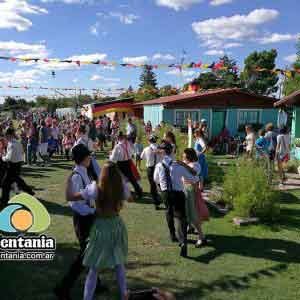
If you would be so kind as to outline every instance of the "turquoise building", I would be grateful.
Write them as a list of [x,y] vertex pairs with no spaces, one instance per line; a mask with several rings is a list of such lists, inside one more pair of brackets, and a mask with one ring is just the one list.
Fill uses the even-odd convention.
[[297,159],[300,160],[300,90],[299,90],[286,97],[275,103],[275,107],[277,107],[281,109],[290,108],[292,109],[292,117],[291,136],[291,140],[293,148],[292,151],[292,156]]
[[220,89],[189,93],[172,96],[164,97],[136,104],[136,108],[142,106],[144,122],[151,121],[153,128],[163,121],[177,127],[186,127],[188,118],[198,122],[203,119],[207,120],[210,131],[210,136],[214,137],[221,133],[225,126],[233,137],[243,130],[244,125],[249,124],[259,124],[263,125],[270,122],[277,124],[277,109],[274,108],[274,103],[276,99],[270,97],[255,95],[235,88],[233,89]]

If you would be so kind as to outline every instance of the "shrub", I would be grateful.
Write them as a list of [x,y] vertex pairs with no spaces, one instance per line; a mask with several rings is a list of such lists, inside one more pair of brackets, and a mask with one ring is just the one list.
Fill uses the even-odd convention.
[[279,203],[280,193],[272,189],[268,182],[265,169],[254,161],[244,160],[245,159],[239,161],[237,165],[228,170],[228,172],[225,176],[223,187],[224,191],[224,201],[233,207],[236,214],[240,217],[258,217],[263,220],[272,221],[276,219],[279,215],[280,210]]
[[299,161],[295,160],[291,160],[287,163],[286,168],[287,172],[289,173],[293,173],[298,174],[298,167],[300,166]]

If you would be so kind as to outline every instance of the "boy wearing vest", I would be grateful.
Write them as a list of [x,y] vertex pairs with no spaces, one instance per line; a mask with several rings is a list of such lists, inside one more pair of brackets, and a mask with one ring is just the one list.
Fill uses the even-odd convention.
[[[89,189],[92,184],[94,184],[88,174],[87,170],[91,162],[91,153],[86,146],[82,144],[79,144],[72,148],[72,156],[75,163],[75,167],[68,181],[67,186],[66,197],[73,212],[73,221],[75,233],[80,245],[80,250],[78,255],[60,284],[55,289],[56,296],[61,300],[66,300],[70,299],[70,291],[84,269],[83,262],[84,251],[85,251],[90,231],[95,219],[95,204],[94,206],[95,199],[83,200],[85,197],[78,197],[78,193],[83,193]],[[101,287],[101,283],[98,283],[98,288]]]
[[[163,157],[162,161],[156,165],[154,173],[154,181],[160,186],[161,192],[161,196],[167,208],[166,217],[169,229],[171,240],[176,243],[179,240],[181,250],[179,254],[183,257],[187,257],[187,225],[185,209],[185,200],[186,202],[184,191],[183,178],[188,181],[191,180],[195,180],[196,172],[191,168],[182,162],[174,161],[172,158],[172,146],[169,142],[164,142],[157,148],[162,151]],[[175,222],[175,218],[177,222],[177,235],[176,237]]]
[[160,155],[157,148],[158,147],[156,143],[157,141],[157,137],[153,135],[152,134],[149,138],[149,143],[150,145],[144,149],[141,155],[141,159],[145,161],[147,169],[147,175],[150,186],[151,195],[155,206],[156,210],[159,210],[160,203],[161,203],[156,184],[153,177],[156,164],[160,161]]

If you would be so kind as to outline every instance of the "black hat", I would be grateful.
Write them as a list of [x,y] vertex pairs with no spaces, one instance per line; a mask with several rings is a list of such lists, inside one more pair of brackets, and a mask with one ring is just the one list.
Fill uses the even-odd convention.
[[128,137],[125,135],[124,134],[121,130],[118,135],[118,137],[119,139],[126,138]]
[[158,147],[158,149],[163,150],[165,151],[167,155],[170,155],[172,153],[173,147],[169,142],[165,141],[163,141]]
[[149,140],[150,143],[156,143],[158,139],[159,138],[155,135],[150,135],[148,140]]
[[7,130],[5,132],[5,136],[14,136],[15,134],[15,130],[12,128],[7,128]]
[[72,148],[72,158],[75,162],[75,163],[79,164],[87,157],[91,155],[91,153],[88,148],[84,145],[82,144],[78,144]]

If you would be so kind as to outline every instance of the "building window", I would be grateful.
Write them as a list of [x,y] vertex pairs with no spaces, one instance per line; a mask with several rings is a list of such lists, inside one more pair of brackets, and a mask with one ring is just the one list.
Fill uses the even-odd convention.
[[249,124],[258,124],[260,121],[260,111],[258,110],[240,110],[238,113],[238,126],[241,126]]
[[175,123],[176,121],[176,126],[187,126],[187,119],[189,119],[189,118],[193,121],[199,121],[199,111],[176,111],[175,116],[176,114]]

